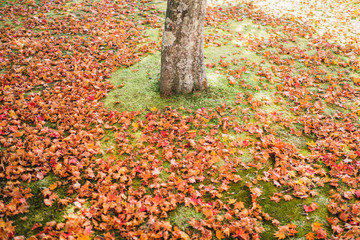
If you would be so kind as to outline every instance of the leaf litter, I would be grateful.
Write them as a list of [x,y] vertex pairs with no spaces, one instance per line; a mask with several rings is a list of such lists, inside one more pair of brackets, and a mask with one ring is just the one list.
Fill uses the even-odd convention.
[[[241,2],[231,5],[212,5],[207,8],[206,26],[212,30],[205,37],[205,47],[219,48],[229,44],[241,44],[263,60],[254,62],[240,55],[228,60],[226,55],[216,63],[207,63],[207,68],[225,76],[230,87],[239,89],[233,103],[219,103],[217,107],[192,109],[187,107],[118,111],[105,108],[101,101],[114,87],[108,79],[116,69],[132,66],[142,58],[160,50],[160,41],[150,41],[144,32],[147,28],[162,28],[162,13],[149,1],[32,1],[17,0],[1,4],[1,30],[0,63],[4,70],[0,74],[1,87],[0,130],[0,176],[1,180],[0,209],[0,236],[5,239],[50,239],[80,239],[157,238],[204,239],[219,238],[260,239],[269,225],[273,226],[273,237],[279,239],[302,237],[309,239],[354,239],[360,235],[359,168],[360,164],[359,97],[359,46],[355,36],[346,36],[348,41],[339,40],[335,31],[318,31],[319,19],[306,18],[306,25],[301,17],[287,13],[280,17],[257,8],[258,2]],[[281,222],[265,211],[261,203],[267,198],[276,205],[301,199],[310,200],[300,206],[307,218],[319,211],[321,206],[313,200],[325,186],[329,186],[326,218],[311,222],[307,232],[298,237],[300,228],[293,222]],[[62,220],[47,219],[43,222],[36,222],[22,237],[16,216],[27,222],[33,197],[31,183],[41,181],[52,173],[58,179],[40,190],[44,208],[56,206],[63,213]],[[242,22],[245,18],[264,28],[265,36],[235,32],[230,27],[230,21]],[[307,139],[304,148],[309,152],[305,156],[300,146],[279,137],[279,126],[291,136]],[[185,228],[171,218],[177,209],[190,209]],[[357,18],[357,5],[346,1],[337,3],[346,5],[351,18]],[[101,147],[108,131],[112,132],[114,146]],[[271,183],[277,192],[267,195],[264,183]],[[267,106],[277,106],[274,111],[265,111]],[[245,160],[245,153],[252,155],[252,161]],[[70,206],[75,210],[68,212],[63,210]],[[244,188],[233,192],[236,185]],[[265,96],[261,92],[271,93]]]

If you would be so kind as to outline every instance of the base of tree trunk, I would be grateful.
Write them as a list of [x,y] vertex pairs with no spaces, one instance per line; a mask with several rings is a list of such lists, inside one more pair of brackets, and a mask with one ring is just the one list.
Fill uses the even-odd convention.
[[160,84],[160,91],[162,96],[167,96],[177,94],[185,94],[197,91],[201,91],[207,88],[207,81],[205,71],[204,56],[203,52],[204,40],[203,41],[206,4],[206,0],[168,0],[165,27],[162,43],[161,73]]

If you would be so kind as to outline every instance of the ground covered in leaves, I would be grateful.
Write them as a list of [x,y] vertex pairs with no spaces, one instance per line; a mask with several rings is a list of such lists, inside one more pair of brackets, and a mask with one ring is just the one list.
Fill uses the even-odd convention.
[[166,2],[146,0],[15,0],[9,1],[1,0],[0,8],[0,239],[261,239],[356,239],[360,237],[360,202],[359,177],[360,161],[360,87],[360,51],[357,32],[352,27],[358,24],[360,10],[358,1],[326,1],[313,5],[300,0],[298,8],[288,7],[285,0],[270,4],[264,0],[209,5],[206,18],[205,49],[207,73],[210,88],[206,92],[163,99],[159,97],[160,48]]

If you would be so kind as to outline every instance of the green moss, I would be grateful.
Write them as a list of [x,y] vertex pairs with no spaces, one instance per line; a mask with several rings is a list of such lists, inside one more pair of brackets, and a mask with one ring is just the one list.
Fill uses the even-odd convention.
[[155,0],[150,2],[146,5],[153,5],[157,8],[155,9],[162,11],[166,11],[167,7],[167,1],[163,0]]
[[225,161],[221,160],[220,161],[215,163],[215,165],[219,167],[220,166],[221,166],[225,165]]
[[300,152],[303,156],[307,156],[311,154],[311,151],[307,148],[303,148],[301,150],[300,148],[299,154]]
[[[24,184],[24,186],[29,187],[33,196],[28,200],[29,206],[29,213],[21,214],[11,218],[12,221],[14,221],[14,226],[16,226],[16,234],[20,236],[22,235],[26,237],[39,233],[45,226],[47,222],[55,221],[58,223],[64,221],[64,214],[68,212],[71,207],[66,207],[58,205],[55,200],[51,207],[44,204],[44,199],[43,195],[41,191],[45,188],[47,188],[53,183],[60,180],[60,179],[50,172],[44,179],[34,182]],[[52,191],[58,194],[59,198],[63,198],[67,196],[66,190],[66,186],[62,186]],[[33,226],[41,222],[42,226],[32,231]],[[25,221],[20,218],[27,218]]]
[[[113,155],[119,158],[119,156],[116,150],[116,146],[117,144],[116,139],[114,136],[114,131],[112,130],[105,130],[105,134],[103,138],[101,140],[101,150],[105,152],[104,153],[102,156],[105,160],[106,159],[111,155]],[[112,149],[112,150],[109,149],[113,148]]]
[[136,177],[137,178],[132,179],[132,187],[137,190],[138,189],[142,186],[142,180],[140,178]]
[[147,27],[145,31],[144,32],[144,37],[145,37],[151,40],[152,41],[159,41],[160,39],[160,33],[164,30],[157,28],[153,28]]
[[270,37],[270,36],[267,31],[268,28],[253,22],[255,21],[249,18],[243,18],[243,21],[237,22],[239,21],[232,20],[228,20],[225,25],[227,30],[228,29],[234,32],[238,32],[245,36],[252,35],[259,38],[266,38]]
[[277,133],[277,137],[283,140],[283,142],[290,143],[297,147],[299,149],[303,149],[307,147],[306,142],[310,140],[309,139],[303,135],[302,136],[298,136],[294,134],[290,134],[292,133],[287,129],[283,127],[279,126],[278,125],[275,129],[276,133]]
[[[309,47],[308,42],[309,44],[309,40],[305,38],[300,37],[296,37],[296,42],[289,41],[283,45],[288,48],[293,47],[297,47],[303,50],[308,50]],[[307,55],[308,54],[312,55],[316,53],[316,50],[309,50],[311,51],[307,51]]]
[[[110,80],[116,86],[124,84],[123,88],[119,87],[109,93],[103,101],[108,108],[123,111],[131,111],[156,107],[160,110],[166,106],[193,108],[214,107],[225,102],[233,102],[237,93],[242,91],[253,95],[255,100],[264,101],[271,101],[276,90],[265,90],[258,74],[260,66],[266,68],[271,66],[268,61],[259,53],[270,49],[276,52],[276,48],[268,48],[257,52],[250,49],[246,42],[237,38],[237,32],[247,37],[252,36],[262,41],[270,37],[269,32],[275,28],[255,24],[252,19],[244,18],[242,22],[229,21],[221,26],[234,32],[233,40],[227,40],[223,35],[229,36],[230,33],[219,28],[207,27],[205,33],[217,35],[221,37],[215,41],[222,45],[216,48],[211,42],[204,50],[205,56],[205,63],[216,63],[215,68],[206,68],[209,88],[206,92],[168,98],[161,98],[159,91],[160,61],[161,57],[159,52],[142,58],[140,62],[128,68],[122,68],[115,72]],[[263,210],[279,221],[282,226],[291,223],[297,224],[299,232],[295,238],[303,238],[305,234],[311,231],[311,224],[316,221],[321,222],[329,230],[326,219],[330,215],[326,208],[330,186],[316,189],[320,195],[312,198],[302,199],[295,198],[287,202],[281,200],[278,204],[269,199],[276,192],[287,191],[282,187],[275,187],[272,182],[260,182],[256,185],[264,191],[258,200]],[[44,205],[41,190],[48,187],[52,183],[60,180],[54,174],[50,174],[43,180],[23,185],[30,187],[34,196],[29,200],[30,212],[11,218],[14,220],[18,235],[28,236],[38,233],[42,228],[34,231],[30,230],[36,222],[44,225],[48,222],[54,220],[58,222],[64,221],[63,215],[75,212],[76,208],[72,204],[67,207],[59,207],[55,204],[49,207]],[[239,167],[237,173],[244,179],[237,183],[230,184],[230,190],[222,192],[221,201],[226,202],[230,199],[234,199],[244,202],[246,208],[251,208],[251,197],[249,188],[245,186],[245,182],[251,182],[261,176],[264,169],[257,171],[254,167],[246,170]],[[194,208],[181,205],[171,212],[168,217],[172,224],[183,230],[190,229],[189,222],[192,218],[199,219],[204,219],[204,215]],[[289,130],[276,124],[272,124],[279,137],[284,141],[295,145],[304,156],[311,154],[306,145],[311,137],[292,135]],[[119,159],[116,149],[117,144],[113,130],[105,130],[105,135],[101,142],[101,148],[105,153],[99,157],[106,159],[113,154]],[[226,71],[237,69],[245,65],[247,70],[242,76],[242,80],[253,88],[245,89],[237,84],[229,86]],[[304,38],[297,38],[297,42],[285,41],[284,46],[289,48],[297,46],[310,55],[316,54],[316,47],[309,51],[309,40]],[[279,112],[288,117],[294,117],[289,108],[279,104],[266,104],[260,107],[267,113]],[[162,29],[146,26],[144,33],[148,39],[144,44],[153,41],[159,42]],[[238,134],[230,130],[227,136],[228,140],[222,139],[225,144],[234,139],[245,140],[245,139],[258,140],[253,136],[249,136],[245,133]],[[275,239],[273,234],[278,229],[269,222],[263,221],[264,226],[266,231],[262,234],[263,239]],[[332,115],[338,111],[345,113],[349,112],[347,109],[324,103],[326,115]],[[338,71],[345,69],[331,64],[329,67],[322,63],[319,67],[329,74],[338,75]],[[244,155],[237,156],[245,163],[249,163],[255,160],[247,147],[243,149]],[[73,11],[70,6],[81,1],[67,2],[68,9],[60,15],[73,13],[80,18],[85,14],[81,11]],[[303,204],[309,205],[312,201],[318,203],[319,209],[311,213],[305,214]],[[159,10],[166,11],[166,1],[155,1],[144,3],[148,6],[153,5]],[[163,182],[167,181],[169,174],[166,170],[170,168],[170,164],[166,161],[163,165],[164,169],[159,176]],[[228,62],[235,58],[240,59],[237,65],[231,63],[228,68],[220,67],[218,63],[221,59]],[[220,186],[211,182],[210,176],[204,174],[205,178],[204,182],[192,184],[198,190],[200,184],[207,185]],[[320,88],[325,89],[329,88],[329,83],[325,82],[315,87],[306,88],[313,93],[318,93]],[[302,63],[295,60],[295,75],[308,68]],[[136,189],[141,188],[143,181],[137,176],[132,182],[132,186]],[[131,134],[135,137],[129,139],[133,147],[142,133],[139,131]],[[53,190],[62,197],[67,196],[66,187],[61,187]],[[40,92],[49,86],[37,86],[25,94]],[[259,122],[253,116],[255,111],[251,110],[248,115],[252,123]],[[201,197],[206,202],[213,201],[209,193]],[[128,17],[138,20],[144,17],[139,14],[132,14]],[[46,15],[52,18],[56,17],[58,13],[50,11]],[[218,119],[213,119],[208,125],[218,125]],[[56,123],[46,123],[47,127],[56,128]],[[214,165],[221,166],[227,163],[222,160]],[[0,23],[12,25],[12,21],[8,20]],[[350,77],[359,77],[359,73],[351,73]],[[340,182],[340,188],[345,189],[349,187]],[[355,102],[348,101],[347,105],[354,106]],[[28,221],[23,221],[19,218],[27,216]],[[146,188],[147,193],[151,194],[153,190]],[[282,55],[281,58],[289,58],[289,55]],[[4,186],[5,182],[0,182],[0,187]],[[349,58],[341,57],[342,62]],[[109,152],[110,147],[113,147],[113,153]],[[354,86],[352,82],[347,80],[346,82]],[[257,85],[261,90],[254,90]],[[242,117],[239,113],[239,124]],[[297,126],[299,131],[303,126]],[[3,146],[0,150],[6,150]],[[275,29],[281,31],[280,27]],[[201,137],[197,136],[195,140]]]
[[171,224],[176,226],[183,231],[189,227],[189,221],[194,218],[198,220],[203,219],[206,217],[200,212],[196,212],[195,208],[191,207],[187,207],[183,205],[178,207],[173,211],[169,213],[168,217],[171,223]]
[[245,186],[244,181],[239,182],[230,184],[230,189],[226,192],[223,193],[223,195],[222,200],[226,202],[230,199],[236,199],[238,203],[239,201],[243,202],[245,207],[247,208],[251,208],[251,197],[249,188]]
[[19,26],[16,26],[13,22],[13,21],[9,19],[9,20],[0,21],[0,28],[6,27],[9,26],[13,27],[17,29]]
[[[326,221],[326,218],[331,216],[326,207],[328,200],[328,192],[331,187],[327,186],[320,188],[315,189],[319,194],[313,198],[300,199],[295,197],[290,201],[281,200],[278,204],[270,200],[270,198],[274,193],[283,191],[283,189],[275,187],[272,182],[260,182],[263,192],[259,200],[259,204],[262,206],[262,210],[267,213],[272,217],[280,221],[280,225],[284,225],[293,223],[297,225],[298,234],[295,237],[303,238],[307,233],[311,232],[311,224],[317,221],[324,224],[324,228],[330,233],[330,228]],[[274,227],[271,223],[265,221],[264,224],[265,232],[261,235],[263,239],[276,239],[273,234],[277,231],[277,227]],[[319,208],[313,212],[309,213],[306,213],[303,206],[311,204],[313,202],[317,203]]]
[[46,122],[44,126],[49,128],[56,129],[57,129],[57,123],[55,122]]
[[46,89],[50,88],[57,82],[59,81],[54,81],[48,84],[39,85],[35,86],[29,91],[25,92],[24,96],[26,97],[33,93],[39,93],[39,92],[41,93]]
[[[159,96],[160,61],[161,57],[159,52],[156,54],[144,57],[142,61],[129,68],[122,68],[115,72],[110,80],[116,87],[121,84],[125,84],[123,88],[118,88],[110,92],[107,97],[103,100],[107,107],[121,111],[126,110],[131,110],[148,109],[154,107],[162,108],[166,106],[172,106],[178,109],[180,106],[192,108],[209,107],[214,107],[225,101],[232,102],[235,98],[236,94],[241,90],[237,85],[231,86],[228,82],[225,75],[220,72],[227,71],[218,65],[214,68],[207,68],[208,85],[209,89],[202,93],[191,94],[184,96],[175,96],[170,98],[164,99]],[[247,59],[237,65],[231,64],[228,69],[237,69],[242,66],[247,62],[259,62],[264,59],[256,53],[250,50],[244,45],[240,45],[235,41],[230,41],[220,38],[218,41],[222,43],[221,47],[208,47],[204,49],[205,63],[218,63],[222,59],[230,62],[233,58],[242,59]],[[230,28],[240,31],[239,27],[244,25],[249,33],[265,35],[265,28],[255,24],[249,19],[239,23],[233,21],[228,24]],[[256,76],[256,70],[248,70],[243,76],[247,84],[255,86],[260,84],[253,80]],[[145,32],[149,39],[155,41],[159,41],[159,34],[163,29],[154,29],[148,28]],[[230,34],[220,29],[215,30],[219,36]],[[209,27],[205,30],[207,34],[214,30],[213,28]],[[165,2],[151,2],[156,5]],[[226,40],[229,43],[225,45]],[[268,93],[262,93],[269,95]]]
[[325,106],[324,109],[324,113],[329,116],[333,116],[334,114],[338,112],[346,114],[346,113],[350,113],[351,111],[345,108],[343,108],[339,106],[333,104],[329,104],[325,103],[326,108]]
[[[32,229],[35,224],[41,224],[45,226],[47,222],[55,221],[58,223],[64,221],[63,214],[63,210],[59,210],[56,206],[45,207],[44,203],[37,203],[34,201],[30,201],[30,214],[23,214],[12,219],[14,222],[14,226],[16,226],[16,235],[28,237],[36,234],[40,232],[43,228],[43,227],[33,230]],[[21,217],[27,217],[26,221],[22,220]]]
[[[265,102],[271,100],[272,96],[275,92],[273,89],[273,91],[269,90],[260,90],[254,93],[254,99],[256,99],[256,100]],[[246,81],[249,83],[250,81],[253,83],[250,85],[258,85],[258,83],[256,81],[252,80]]]
[[246,149],[242,150],[246,153],[240,157],[241,160],[246,163],[249,163],[254,161],[254,159],[252,155],[253,154],[250,154],[248,149]]
[[278,112],[278,113],[282,113],[282,116],[287,116],[284,114],[288,114],[289,113],[288,111],[284,111],[284,109],[282,105],[275,104],[271,103],[273,104],[266,104],[260,107],[262,110],[269,114],[269,113]]
[[164,181],[162,182],[166,182],[168,177],[170,176],[170,173],[166,172],[165,169],[170,169],[171,165],[169,162],[165,162],[163,165],[164,169],[163,170],[160,174],[159,177]]
[[[126,110],[131,111],[143,109],[149,109],[153,107],[162,108],[166,106],[171,106],[175,108],[178,108],[182,106],[190,108],[210,107],[214,107],[225,101],[233,101],[239,89],[237,89],[227,83],[225,77],[215,81],[209,80],[209,89],[201,93],[195,93],[182,96],[175,96],[168,98],[161,98],[159,90],[160,64],[160,54],[156,52],[156,54],[145,57],[142,61],[128,68],[123,68],[114,73],[110,80],[116,86],[121,84],[125,84],[125,86],[121,88],[117,88],[111,91],[103,101],[108,108],[120,111]],[[132,71],[136,69],[138,71]]]

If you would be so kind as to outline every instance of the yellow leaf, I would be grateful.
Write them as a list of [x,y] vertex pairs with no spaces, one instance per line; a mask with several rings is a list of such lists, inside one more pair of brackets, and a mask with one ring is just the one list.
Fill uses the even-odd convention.
[[94,148],[94,144],[90,143],[86,144],[85,145],[88,150],[89,149],[93,149]]
[[315,147],[317,144],[312,140],[311,142],[308,142],[305,144],[311,147]]
[[236,199],[230,199],[228,202],[228,204],[234,204],[236,201]]
[[356,77],[352,77],[355,84],[356,83],[360,83],[360,78]]
[[328,182],[331,180],[328,176],[325,176],[324,181],[325,182],[327,183]]
[[153,111],[157,111],[157,109],[158,108],[154,107],[149,110]]
[[49,187],[49,188],[51,191],[55,189],[56,189],[57,185],[56,181],[55,183],[51,184]]
[[59,163],[55,165],[57,166],[55,168],[58,172],[61,168],[62,169],[61,163],[60,165]]
[[274,236],[278,238],[279,240],[287,238],[286,237],[286,236],[283,232],[279,231],[276,231],[274,234]]
[[302,179],[300,179],[296,181],[294,182],[301,185],[303,185],[303,183],[304,183]]
[[137,122],[133,122],[135,123],[132,123],[132,126],[135,128],[139,128],[139,124]]
[[9,115],[11,116],[9,117],[13,117],[17,115],[16,114],[13,110],[11,110]]
[[84,234],[80,235],[79,235],[77,239],[78,240],[91,240],[91,237],[87,235],[82,235]]
[[0,222],[0,228],[4,228],[6,225],[6,224],[1,217]]
[[222,239],[226,237],[225,236],[221,230],[216,230],[216,236],[218,239]]
[[210,122],[209,121],[209,120],[203,117],[200,119],[206,123]]
[[323,224],[318,222],[314,222],[312,225],[312,231],[317,232],[317,231]]

